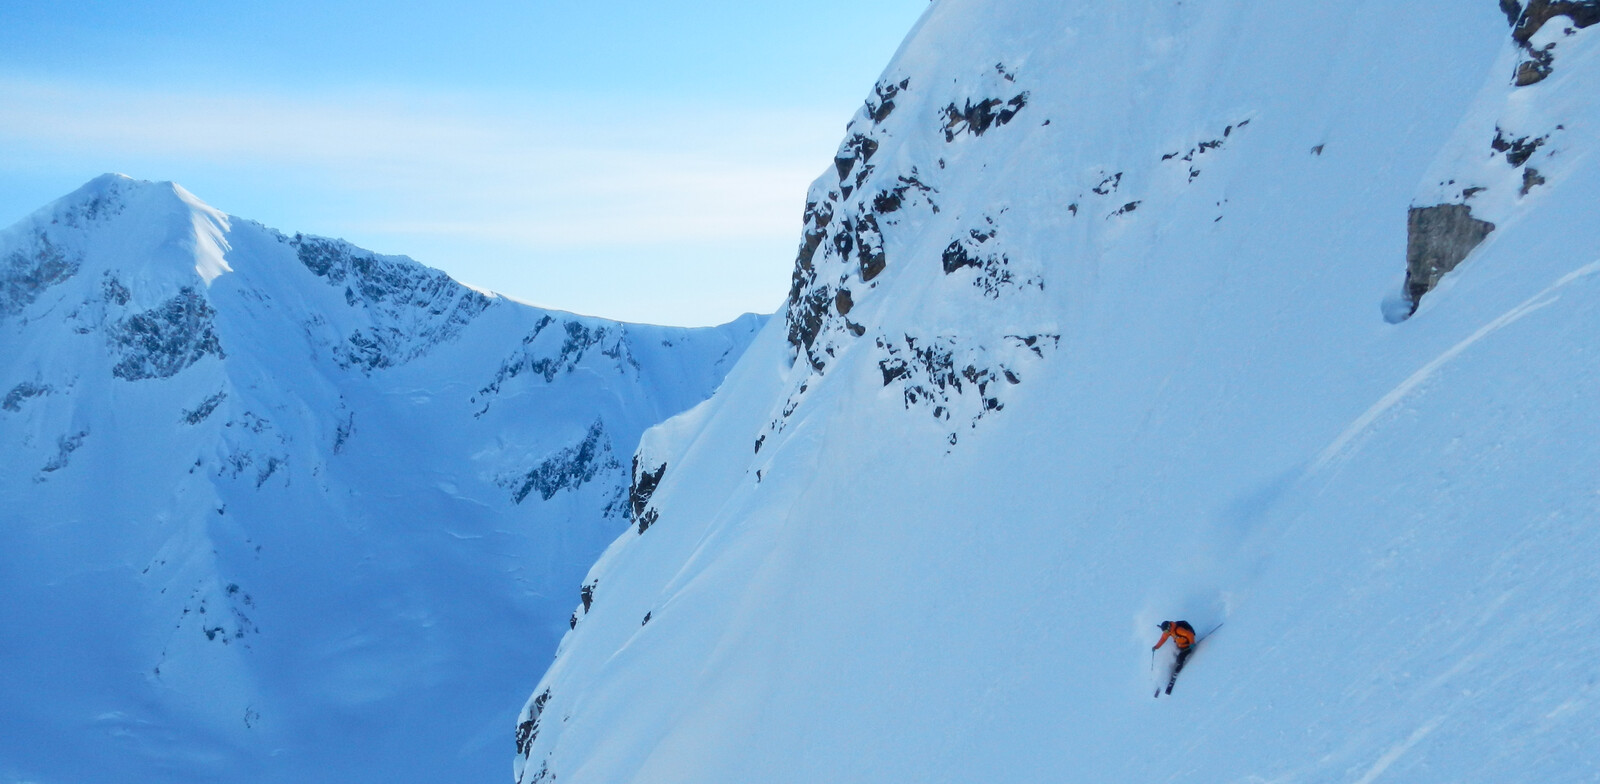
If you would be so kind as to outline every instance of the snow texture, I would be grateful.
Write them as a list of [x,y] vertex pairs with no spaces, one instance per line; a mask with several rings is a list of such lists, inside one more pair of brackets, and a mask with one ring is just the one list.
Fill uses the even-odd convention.
[[106,175],[0,233],[0,624],[0,782],[503,781],[517,701],[537,678],[578,602],[583,573],[615,535],[628,529],[626,461],[645,428],[708,397],[765,320],[752,315],[713,329],[682,329],[618,323],[538,309],[470,289],[407,258],[377,255],[337,240],[280,233],[207,207],[178,186]]
[[[1600,34],[1593,2],[1282,3],[1259,0],[1111,4],[1072,0],[935,0],[850,123],[837,156],[811,188],[789,301],[710,400],[646,433],[634,465],[633,526],[589,572],[585,604],[517,723],[516,780],[522,784],[808,782],[1421,782],[1594,781],[1600,768],[1600,523],[1600,219]],[[1406,286],[1410,210],[1444,205],[1494,226],[1418,294]],[[1171,659],[1150,656],[1162,619],[1223,628],[1189,661],[1171,697],[1150,698]],[[1533,51],[1550,54],[1537,81],[1521,75]]]

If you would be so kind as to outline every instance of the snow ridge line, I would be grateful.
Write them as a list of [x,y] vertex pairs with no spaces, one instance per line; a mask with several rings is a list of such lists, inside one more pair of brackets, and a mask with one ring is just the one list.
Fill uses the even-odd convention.
[[1429,362],[1384,396],[1346,428],[1318,457],[1312,467],[1312,471],[1320,471],[1335,461],[1355,438],[1371,426],[1373,422],[1429,378],[1441,367],[1483,338],[1556,301],[1551,295],[1576,280],[1600,272],[1600,259],[1567,274],[1536,294],[1482,327]]

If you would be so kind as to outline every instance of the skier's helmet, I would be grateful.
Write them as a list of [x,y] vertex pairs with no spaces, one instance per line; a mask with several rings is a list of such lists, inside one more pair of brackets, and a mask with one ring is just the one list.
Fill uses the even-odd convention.
[[1159,624],[1159,628],[1164,631],[1168,631],[1171,626],[1171,622],[1167,621],[1164,621]]

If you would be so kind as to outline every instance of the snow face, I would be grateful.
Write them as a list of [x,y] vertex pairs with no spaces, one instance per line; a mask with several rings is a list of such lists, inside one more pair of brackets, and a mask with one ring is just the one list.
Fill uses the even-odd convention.
[[0,687],[8,721],[0,745],[0,780],[67,782],[114,775],[128,781],[492,780],[502,776],[516,700],[534,683],[580,600],[583,572],[627,525],[628,460],[644,428],[706,399],[765,320],[752,315],[720,328],[691,330],[624,324],[533,308],[468,288],[406,258],[377,255],[336,240],[280,233],[207,207],[178,186],[107,175],[0,233],[0,597]]
[[[614,542],[587,577],[583,609],[518,721],[518,782],[890,781],[1587,781],[1600,766],[1600,622],[1592,554],[1600,552],[1596,335],[1599,330],[1600,40],[1587,2],[1326,4],[1235,1],[1155,5],[937,0],[875,86],[809,196],[790,300],[710,400],[646,433],[634,462],[633,527]],[[1171,697],[1150,698],[1170,667],[1170,649],[1151,655],[1162,620],[1220,629],[1189,661]],[[1417,289],[1406,284],[1410,243],[1459,249]],[[1412,211],[1444,206],[1458,226],[1419,239]],[[1521,62],[1554,41],[1549,72],[1529,81]]]

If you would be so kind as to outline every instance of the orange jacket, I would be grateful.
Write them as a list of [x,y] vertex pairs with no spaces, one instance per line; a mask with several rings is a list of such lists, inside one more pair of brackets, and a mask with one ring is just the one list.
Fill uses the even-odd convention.
[[1195,633],[1190,629],[1180,626],[1176,623],[1171,623],[1167,628],[1153,650],[1161,648],[1170,637],[1173,641],[1180,651],[1188,648],[1195,643]]

